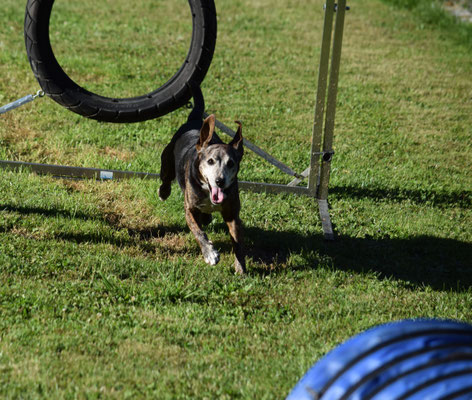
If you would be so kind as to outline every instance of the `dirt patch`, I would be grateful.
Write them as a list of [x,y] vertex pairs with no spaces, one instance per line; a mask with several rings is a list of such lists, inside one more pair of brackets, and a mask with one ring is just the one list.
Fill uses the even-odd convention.
[[13,114],[6,114],[1,123],[5,125],[0,130],[0,141],[3,147],[6,148],[14,154],[16,159],[20,159],[23,161],[35,160],[54,159],[60,156],[57,149],[45,146],[45,138],[43,133],[33,129],[26,124],[23,123],[18,117]]
[[107,146],[105,148],[100,150],[100,153],[104,154],[112,158],[122,161],[129,161],[133,159],[135,155],[134,153],[128,150],[114,148]]

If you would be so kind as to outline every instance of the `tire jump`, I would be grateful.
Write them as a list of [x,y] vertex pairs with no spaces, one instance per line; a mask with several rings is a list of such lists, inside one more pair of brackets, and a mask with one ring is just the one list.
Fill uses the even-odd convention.
[[34,74],[45,94],[64,107],[85,117],[105,122],[127,123],[144,121],[165,115],[185,105],[191,97],[189,86],[190,81],[201,84],[209,68],[214,52],[216,42],[217,30],[216,12],[213,0],[188,0],[192,17],[192,35],[190,47],[185,60],[179,70],[163,85],[150,93],[130,98],[111,98],[98,95],[83,88],[76,83],[67,75],[59,64],[52,50],[49,35],[49,23],[54,0],[28,0],[25,15],[24,32],[26,49],[29,61]]

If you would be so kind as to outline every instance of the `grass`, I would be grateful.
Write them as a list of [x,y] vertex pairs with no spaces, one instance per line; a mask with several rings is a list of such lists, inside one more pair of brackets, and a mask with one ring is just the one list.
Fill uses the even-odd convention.
[[[0,183],[0,398],[61,398],[260,399],[283,398],[312,364],[341,341],[374,325],[403,318],[427,317],[450,318],[472,322],[472,173],[472,97],[472,57],[468,44],[437,24],[425,24],[420,15],[373,0],[353,3],[347,15],[337,110],[334,156],[329,199],[338,238],[335,243],[324,243],[314,201],[304,197],[241,193],[248,251],[248,276],[233,276],[231,248],[224,224],[219,217],[209,226],[209,235],[223,254],[219,266],[207,267],[185,222],[178,188],[164,204],[157,199],[157,182],[135,180],[123,182],[71,181],[3,171]],[[219,27],[215,57],[203,87],[208,109],[230,126],[235,118],[242,120],[245,136],[298,171],[305,170],[308,161],[321,30],[323,2],[239,1],[217,1]],[[86,2],[77,5],[57,1],[51,24],[52,42],[61,63],[78,82],[102,94],[134,95],[153,88],[172,74],[189,35],[185,2],[136,2],[131,11],[124,2]],[[79,117],[45,98],[0,117],[0,159],[158,172],[160,152],[189,111],[182,109],[157,120],[129,125],[102,124]],[[22,35],[23,3],[4,0],[0,22],[0,105],[39,89],[26,60]],[[241,173],[241,179],[286,183],[289,179],[247,151]]]
[[[404,8],[414,13],[417,17],[417,22],[419,27],[432,26],[440,30],[450,39],[456,40],[457,42],[467,46],[472,49],[472,25],[467,23],[462,23],[459,19],[447,12],[444,8],[445,0],[381,0],[386,3],[398,8]],[[472,2],[468,1],[466,2],[457,2],[466,7],[472,7]]]

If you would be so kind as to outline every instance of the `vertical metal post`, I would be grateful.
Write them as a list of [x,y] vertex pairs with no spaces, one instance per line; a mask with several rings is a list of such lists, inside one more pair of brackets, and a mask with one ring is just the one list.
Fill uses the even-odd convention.
[[[317,96],[316,100],[311,152],[310,171],[308,183],[308,191],[310,195],[317,198],[320,217],[325,240],[333,240],[334,236],[327,199],[331,160],[333,152],[332,147],[333,143],[334,127],[338,82],[345,13],[346,9],[346,0],[339,0],[339,4],[335,4],[334,0],[327,0],[325,7],[325,14],[319,72]],[[332,34],[333,16],[336,11],[336,18],[333,39]],[[333,43],[331,63],[329,59],[332,39]],[[325,95],[328,88],[327,101]],[[329,82],[328,86],[328,72],[329,68]]]
[[316,100],[312,140],[310,164],[310,172],[308,182],[308,188],[311,195],[315,198],[319,179],[320,156],[322,141],[323,125],[328,77],[330,51],[331,45],[333,18],[335,5],[334,0],[327,0],[325,7],[325,12],[319,70],[317,94]]
[[332,147],[333,141],[337,95],[339,73],[342,45],[345,12],[346,10],[346,0],[340,0],[337,9],[336,22],[333,43],[333,50],[331,64],[330,78],[328,90],[328,96],[326,110],[326,117],[323,141],[323,156],[321,159],[320,180],[318,189],[317,198],[323,200],[327,200],[330,170],[333,151]]

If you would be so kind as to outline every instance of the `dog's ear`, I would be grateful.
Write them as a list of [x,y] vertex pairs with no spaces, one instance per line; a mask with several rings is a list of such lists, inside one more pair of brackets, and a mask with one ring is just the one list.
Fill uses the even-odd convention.
[[243,146],[242,125],[240,121],[236,121],[234,122],[238,124],[238,128],[236,133],[234,137],[230,143],[230,147],[231,146],[237,151],[241,158],[242,156],[244,151]]
[[212,113],[211,115],[207,117],[204,121],[201,129],[200,130],[200,135],[199,140],[196,145],[196,148],[198,152],[207,147],[208,147],[213,135],[215,127],[215,117]]

